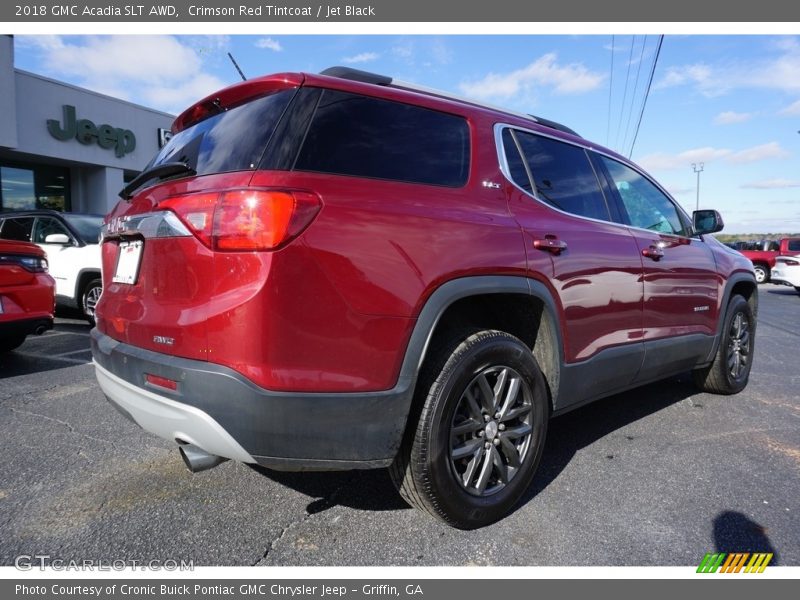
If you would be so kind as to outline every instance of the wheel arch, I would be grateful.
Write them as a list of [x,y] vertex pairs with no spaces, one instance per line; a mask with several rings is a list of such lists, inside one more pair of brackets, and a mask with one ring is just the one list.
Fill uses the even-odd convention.
[[460,329],[476,328],[501,330],[518,337],[531,349],[544,374],[550,397],[550,407],[557,397],[563,361],[563,345],[555,301],[545,285],[529,278],[517,276],[473,276],[451,280],[443,284],[432,293],[421,310],[410,339],[399,377],[410,379],[414,384],[431,349],[438,337],[449,335]]
[[79,271],[76,278],[75,291],[74,297],[76,304],[79,308],[81,307],[83,291],[88,283],[94,279],[102,279],[100,270],[93,268],[86,268]]
[[707,358],[706,363],[711,362],[716,354],[720,343],[728,305],[733,295],[740,295],[744,297],[752,309],[757,327],[758,305],[758,285],[752,273],[739,272],[733,274],[727,281],[725,286],[720,304],[716,334],[712,349]]

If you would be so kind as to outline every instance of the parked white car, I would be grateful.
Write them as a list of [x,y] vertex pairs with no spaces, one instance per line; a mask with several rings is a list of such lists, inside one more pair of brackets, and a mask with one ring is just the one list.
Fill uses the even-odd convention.
[[101,269],[101,254],[99,242],[103,219],[100,215],[65,213],[49,210],[34,210],[0,213],[0,239],[17,240],[35,243],[45,251],[49,265],[49,271],[56,283],[56,304],[80,309],[90,322],[94,322],[94,308],[102,292]]
[[793,286],[798,293],[800,293],[800,254],[793,256],[780,256],[775,259],[775,265],[771,271],[771,281],[776,284]]

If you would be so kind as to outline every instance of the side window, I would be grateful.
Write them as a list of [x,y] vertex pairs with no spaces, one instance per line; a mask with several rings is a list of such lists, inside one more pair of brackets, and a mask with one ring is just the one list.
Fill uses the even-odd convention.
[[788,251],[795,252],[800,252],[800,240],[790,240],[788,243]]
[[454,187],[465,185],[468,176],[470,155],[470,141],[468,124],[464,118],[416,106],[343,92],[325,90],[313,118],[294,168],[299,170]]
[[610,215],[605,199],[594,171],[584,150],[580,147],[524,132],[515,132],[524,156],[528,163],[534,181],[536,197],[563,211],[582,216],[609,221]]
[[0,230],[0,238],[10,240],[30,242],[34,217],[20,217],[18,218],[6,218],[2,223]]
[[527,171],[522,158],[517,147],[514,137],[510,129],[504,129],[502,137],[503,139],[504,152],[509,171],[509,175],[514,183],[529,193],[533,193],[532,185]]
[[624,208],[627,213],[630,225],[640,228],[668,234],[687,235],[685,227],[673,202],[653,184],[637,172],[623,164],[604,156],[600,156],[601,161],[608,171],[619,193]]
[[38,244],[44,243],[48,235],[55,234],[63,234],[72,240],[72,237],[63,225],[55,219],[51,218],[44,218],[40,217],[36,221],[33,232],[32,241]]

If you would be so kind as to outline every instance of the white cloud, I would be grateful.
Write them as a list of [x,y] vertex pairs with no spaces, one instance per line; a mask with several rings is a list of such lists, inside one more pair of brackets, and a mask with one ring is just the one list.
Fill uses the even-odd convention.
[[15,45],[26,48],[34,48],[42,50],[51,50],[63,47],[61,36],[57,35],[17,35],[14,39]]
[[51,36],[35,41],[40,52],[45,73],[61,79],[67,77],[78,85],[125,99],[140,102],[161,110],[177,113],[195,101],[228,84],[224,81],[204,71],[200,51],[172,36],[140,36],[114,35],[83,38]]
[[786,158],[790,155],[777,141],[736,151],[723,148],[705,147],[692,149],[676,154],[656,153],[645,156],[637,161],[643,168],[650,171],[689,168],[692,163],[710,163],[717,160],[723,160],[732,164],[747,164],[769,159]]
[[782,178],[773,178],[775,179],[770,179],[747,183],[739,186],[744,189],[758,189],[762,190],[773,189],[777,189],[800,188],[800,180],[790,180]]
[[701,147],[703,148],[692,149],[676,154],[656,153],[648,155],[637,161],[644,169],[652,171],[659,170],[666,170],[682,168],[689,168],[692,163],[706,163],[723,158],[731,154],[731,150],[727,149],[719,149],[711,147]]
[[727,157],[728,162],[735,164],[743,164],[756,162],[772,158],[786,158],[791,154],[782,148],[778,142],[769,143],[742,150],[734,153]]
[[676,67],[670,67],[664,77],[653,86],[653,89],[662,89],[692,83],[698,84],[702,87],[711,77],[712,71],[709,66],[702,64],[695,64]]
[[377,60],[380,55],[374,52],[364,52],[353,56],[342,58],[342,62],[349,64],[354,64],[371,62]]
[[740,113],[733,111],[726,111],[717,115],[714,119],[714,123],[720,125],[725,125],[745,122],[749,120],[753,117],[753,113]]
[[559,64],[555,53],[548,53],[526,67],[506,73],[491,73],[479,80],[461,83],[459,87],[465,95],[478,99],[501,98],[506,99],[524,92],[530,92],[537,86],[546,86],[558,94],[579,94],[596,89],[605,80],[605,75],[591,71],[581,63]]
[[693,85],[698,92],[708,97],[720,96],[736,89],[758,89],[777,90],[785,92],[800,92],[800,44],[794,38],[788,38],[772,45],[772,49],[780,54],[767,58],[745,61],[732,61],[722,62],[712,65],[701,63],[673,66],[667,69],[666,74],[654,84],[654,89],[661,89],[683,85]]
[[674,196],[681,195],[685,195],[691,192],[691,193],[695,192],[695,188],[691,187],[687,187],[678,185],[667,185],[666,188],[668,192]]
[[778,114],[784,116],[796,116],[800,115],[800,100],[798,100],[781,110]]
[[262,49],[267,49],[275,52],[279,52],[283,51],[283,47],[280,42],[271,38],[260,38],[255,42],[255,46]]
[[414,55],[414,47],[413,42],[408,41],[396,44],[391,48],[392,54],[401,59],[408,60],[412,59]]

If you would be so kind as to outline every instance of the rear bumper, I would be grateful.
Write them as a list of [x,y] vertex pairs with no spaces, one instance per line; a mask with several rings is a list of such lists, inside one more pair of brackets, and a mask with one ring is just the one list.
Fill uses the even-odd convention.
[[[121,343],[93,328],[91,342],[98,381],[107,398],[127,416],[146,430],[168,440],[189,442],[212,454],[282,470],[378,468],[390,465],[399,448],[405,426],[412,388],[410,380],[402,378],[393,390],[368,393],[299,393],[275,392],[258,387],[235,371],[215,364],[170,356]],[[174,391],[145,383],[146,373],[178,382]]]

